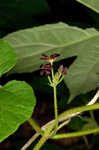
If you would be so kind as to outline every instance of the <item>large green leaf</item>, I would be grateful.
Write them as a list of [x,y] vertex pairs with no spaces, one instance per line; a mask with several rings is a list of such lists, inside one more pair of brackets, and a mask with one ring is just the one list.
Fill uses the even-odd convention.
[[36,100],[32,89],[27,83],[19,81],[12,81],[8,83],[5,86],[0,88],[0,142],[2,141],[14,132],[16,131],[16,130],[19,126],[21,124],[25,121],[31,116],[35,106],[36,102]]
[[75,0],[81,3],[90,8],[99,13],[99,0]]
[[43,62],[40,58],[42,53],[52,54],[55,53],[59,53],[62,55],[56,60],[58,60],[74,56],[78,56],[74,63],[70,66],[68,73],[65,79],[67,85],[70,90],[71,95],[70,99],[74,98],[78,94],[87,92],[99,86],[99,71],[98,67],[99,59],[99,32],[94,29],[88,29],[84,30],[76,27],[69,26],[63,23],[57,23],[59,24],[54,24],[42,26],[40,27],[23,30],[10,34],[4,38],[13,48],[15,48],[16,53],[19,58],[19,60],[13,71],[14,72],[22,73],[23,72],[31,72],[35,70],[39,69],[41,63],[43,63]]
[[5,42],[6,41],[0,40],[0,78],[2,75],[3,74],[9,71],[16,63],[16,56],[15,52],[12,47]]

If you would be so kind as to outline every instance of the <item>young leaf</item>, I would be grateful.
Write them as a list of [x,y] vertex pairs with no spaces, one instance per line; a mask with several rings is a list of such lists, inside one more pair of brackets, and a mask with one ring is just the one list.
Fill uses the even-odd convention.
[[94,89],[99,86],[99,74],[96,72],[99,72],[98,66],[99,60],[99,32],[94,29],[91,28],[86,30],[75,27],[69,26],[63,23],[57,23],[59,24],[46,25],[39,27],[23,30],[16,32],[13,33],[9,35],[4,38],[15,50],[19,59],[19,60],[13,71],[14,72],[31,72],[38,69],[42,63],[42,60],[40,60],[41,54],[44,53],[50,54],[57,53],[61,54],[61,55],[57,60],[61,59],[65,59],[69,57],[76,56],[78,57],[70,67],[65,79],[66,82],[71,94],[70,100],[74,99],[73,98],[81,93],[85,93],[89,91]]
[[92,9],[98,13],[99,13],[99,1],[97,0],[75,0],[77,1]]
[[0,40],[0,77],[5,73],[9,71],[16,63],[16,55],[12,47],[5,42],[4,40]]
[[34,109],[36,102],[35,96],[31,87],[26,83],[22,81],[10,81],[10,82],[5,85],[5,86],[0,88],[0,142],[2,141],[14,132],[16,131],[16,130],[19,126],[20,125],[30,118]]

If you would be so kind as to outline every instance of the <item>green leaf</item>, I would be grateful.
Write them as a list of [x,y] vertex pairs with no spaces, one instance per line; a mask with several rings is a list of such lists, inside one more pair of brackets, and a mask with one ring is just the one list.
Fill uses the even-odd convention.
[[8,82],[5,86],[0,88],[0,142],[2,141],[14,132],[15,132],[18,127],[25,121],[29,119],[32,114],[33,111],[36,103],[36,101],[32,88],[26,83],[22,81],[10,81],[12,82]]
[[13,66],[14,68],[14,66],[16,63],[16,56],[15,52],[11,46],[7,44],[4,40],[0,40],[0,77],[5,73],[9,71]]
[[99,1],[97,0],[75,0],[77,1],[88,7],[92,9],[98,13],[99,13]]
[[25,72],[31,72],[36,70],[40,68],[40,64],[44,63],[45,61],[40,60],[41,54],[45,53],[49,54],[58,53],[62,55],[56,60],[60,60],[68,58],[68,57],[77,56],[76,60],[74,62],[70,67],[67,76],[65,77],[65,81],[70,91],[71,96],[69,100],[72,100],[73,98],[81,93],[85,93],[96,88],[97,87],[99,87],[99,76],[98,72],[99,72],[98,66],[99,62],[99,32],[97,31],[93,28],[86,29],[86,30],[75,27],[69,26],[63,23],[57,23],[59,24],[44,25],[44,26],[23,30],[10,34],[4,38],[13,48],[15,48],[16,53],[19,58],[18,62],[13,71],[11,72],[16,72],[20,73]]

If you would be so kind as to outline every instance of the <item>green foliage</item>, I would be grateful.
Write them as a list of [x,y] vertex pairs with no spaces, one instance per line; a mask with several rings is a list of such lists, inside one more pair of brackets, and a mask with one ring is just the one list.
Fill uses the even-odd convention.
[[29,85],[24,82],[18,81],[9,81],[5,86],[0,88],[0,121],[0,142],[4,140],[6,138],[11,134],[16,131],[16,130],[19,126],[21,124],[25,121],[29,119],[30,115],[31,116],[36,103],[34,94],[32,89]]
[[0,40],[0,78],[4,73],[8,72],[11,68],[13,68],[16,63],[16,55],[12,47],[3,40]]
[[94,89],[98,87],[99,85],[98,81],[99,77],[98,71],[99,53],[99,37],[98,39],[99,34],[98,31],[94,30],[93,28],[87,29],[86,30],[75,27],[69,26],[63,23],[57,23],[59,24],[45,25],[40,27],[23,30],[10,34],[4,38],[15,50],[17,55],[19,58],[18,62],[13,71],[14,72],[20,73],[27,72],[31,72],[36,70],[39,69],[41,63],[40,57],[42,53],[49,53],[47,54],[57,53],[61,54],[61,55],[58,60],[66,59],[66,58],[74,56],[77,56],[77,58],[74,62],[70,67],[67,75],[65,78],[65,80],[70,91],[71,95],[71,96],[69,100],[70,102],[73,98],[81,93],[85,93]]
[[[84,97],[79,94],[84,94],[92,91],[99,87],[99,20],[99,4],[98,0],[80,0],[70,1],[60,0],[56,1],[44,0],[15,0],[9,0],[9,2],[6,0],[0,0],[0,28],[0,37],[3,37],[5,34],[10,33],[0,40],[0,77],[6,73],[10,74],[17,73],[30,73],[40,69],[40,65],[44,62],[40,60],[42,52],[48,55],[59,53],[60,57],[57,58],[55,66],[59,67],[63,61],[65,66],[62,68],[68,67],[68,71],[66,77],[62,74],[63,70],[60,72],[62,76],[61,77],[58,71],[55,77],[54,74],[52,60],[50,61],[51,65],[50,69],[45,72],[50,70],[52,74],[48,79],[50,84],[54,89],[54,98],[55,120],[48,127],[43,133],[41,138],[37,144],[34,148],[36,150],[40,149],[46,141],[46,140],[50,138],[55,139],[72,137],[79,136],[84,136],[90,134],[99,132],[99,128],[97,123],[92,114],[90,112],[92,118],[84,117],[78,117],[72,118],[68,126],[70,128],[77,131],[72,133],[60,134],[62,135],[49,136],[53,132],[55,135],[57,130],[65,125],[66,116],[68,120],[74,113],[88,111],[92,110],[99,109],[99,104],[89,106],[85,106],[67,110],[58,116],[57,101],[57,95],[61,99],[59,103],[60,106],[64,105],[63,109],[71,106],[66,104],[69,94],[67,88],[68,88],[70,93],[69,102],[74,99],[80,100],[79,96]],[[28,84],[23,81],[18,81],[14,80],[7,83],[3,86],[0,85],[0,142],[16,131],[20,125],[30,118],[34,109],[36,103],[36,99],[34,93],[32,89]],[[48,81],[44,78],[42,79],[35,75],[32,82],[29,78],[28,81],[32,86],[34,88],[41,92],[46,92],[51,93],[52,91],[51,87],[49,88],[47,84]],[[72,8],[77,8],[78,6],[84,10],[85,15],[81,15],[87,20],[84,22],[81,17],[76,16],[71,18],[72,11],[71,14],[65,7],[65,9],[60,8],[65,4],[68,9],[69,4]],[[56,95],[56,86],[58,81],[62,81],[64,78],[64,85],[61,93],[61,89],[62,88],[58,87]],[[63,18],[61,19],[57,17],[57,11],[60,16],[64,14]],[[65,120],[61,120],[64,122],[58,124],[58,118],[59,117],[59,121],[65,117]],[[69,64],[66,64],[67,59],[71,60]],[[67,18],[65,15],[65,11],[66,9],[66,14],[70,14]],[[33,27],[36,25],[42,25],[40,24],[45,24],[38,27]],[[14,32],[12,31],[16,29],[20,29],[19,31]],[[20,30],[26,27],[32,27],[27,29]],[[88,100],[90,99],[85,99],[85,104]],[[55,23],[53,20],[55,14]],[[64,23],[57,21],[60,20],[64,22]],[[46,24],[49,22],[53,24]],[[64,102],[62,104],[62,98]],[[80,103],[78,100],[78,106]],[[90,15],[91,21],[89,18]],[[48,7],[48,3],[50,4]],[[59,4],[59,8],[57,7]],[[87,12],[87,16],[85,16]],[[77,17],[77,21],[75,18]],[[66,89],[66,93],[64,92]]]
[[[0,87],[0,125],[0,142],[4,140],[6,138],[11,134],[16,131],[16,130],[19,126],[21,124],[25,121],[29,119],[32,114],[34,108],[36,103],[36,100],[32,89],[27,83],[20,81],[11,81],[6,84],[7,85],[1,86]],[[16,63],[16,55],[12,47],[9,46],[5,41],[1,40],[0,41],[0,77],[5,73],[9,71]]]

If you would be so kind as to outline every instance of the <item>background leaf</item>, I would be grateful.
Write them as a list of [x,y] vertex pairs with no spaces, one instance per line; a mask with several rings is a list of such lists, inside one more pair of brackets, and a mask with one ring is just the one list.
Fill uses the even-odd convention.
[[18,62],[13,71],[14,72],[22,73],[23,72],[31,72],[37,70],[44,61],[40,60],[41,54],[45,53],[49,54],[58,53],[62,55],[56,60],[60,60],[68,58],[68,57],[77,56],[76,60],[74,62],[70,67],[67,75],[65,79],[66,82],[71,94],[70,100],[81,93],[85,93],[99,86],[99,81],[98,83],[99,76],[98,72],[99,54],[99,32],[94,29],[95,28],[90,28],[85,30],[75,27],[69,26],[63,23],[59,23],[57,24],[45,25],[37,28],[33,28],[25,30],[21,30],[21,31],[10,34],[4,38],[13,48],[15,48],[16,53],[19,58]]
[[5,42],[6,41],[0,40],[0,77],[5,73],[9,71],[16,63],[16,56],[15,52],[12,47]]
[[98,13],[99,13],[99,1],[97,0],[75,0],[77,1],[92,9]]
[[36,102],[36,100],[32,89],[29,85],[24,82],[16,81],[10,81],[12,82],[8,82],[5,86],[0,88],[0,142],[2,141],[14,132],[16,131],[16,130],[24,121],[28,120],[30,116],[31,116],[35,106]]
[[97,128],[99,127],[96,121],[91,118],[85,117],[83,117],[82,120],[86,122],[86,123],[81,130],[83,131],[86,130]]

